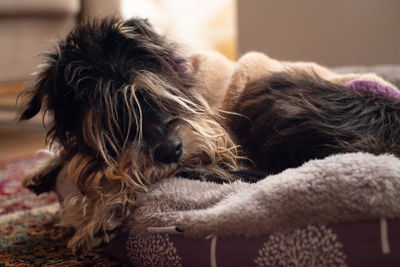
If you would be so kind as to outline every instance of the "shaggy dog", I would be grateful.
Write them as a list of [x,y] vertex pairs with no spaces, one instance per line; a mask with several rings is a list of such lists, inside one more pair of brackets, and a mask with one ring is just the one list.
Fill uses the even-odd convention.
[[244,173],[238,166],[239,155],[237,147],[224,127],[221,118],[205,101],[185,59],[177,53],[177,47],[156,33],[146,20],[136,19],[125,21],[110,18],[105,20],[82,24],[75,29],[58,45],[58,51],[46,54],[47,62],[43,65],[36,84],[23,95],[26,102],[20,116],[21,120],[30,119],[42,109],[51,119],[46,140],[55,147],[55,155],[41,168],[25,179],[24,185],[38,194],[55,189],[62,200],[60,225],[75,228],[75,234],[67,245],[75,252],[83,252],[109,240],[110,236],[128,214],[135,201],[135,191],[146,190],[147,186],[161,179],[174,175],[219,181],[231,181],[243,177]]
[[[62,200],[60,226],[75,228],[75,232],[68,245],[75,253],[84,252],[109,240],[135,205],[135,194],[162,179],[173,176],[210,180],[219,182],[240,179],[252,181],[265,177],[264,171],[273,172],[296,166],[309,159],[346,151],[398,152],[398,127],[386,127],[391,122],[398,126],[398,101],[362,95],[343,87],[338,81],[330,82],[320,73],[299,75],[295,70],[305,70],[302,65],[247,85],[240,93],[234,88],[214,94],[226,96],[225,100],[211,99],[207,94],[210,90],[202,86],[203,82],[196,79],[191,65],[179,54],[176,46],[154,32],[146,20],[138,19],[123,21],[112,18],[80,25],[58,44],[58,51],[46,54],[47,62],[43,65],[36,84],[23,95],[26,102],[20,116],[21,120],[30,119],[42,110],[51,118],[47,138],[56,153],[38,170],[24,180],[24,185],[38,194],[56,189]],[[247,154],[261,172],[252,172],[246,167],[252,167],[238,149],[235,139],[243,146]],[[210,107],[211,102],[222,103],[222,107]]]

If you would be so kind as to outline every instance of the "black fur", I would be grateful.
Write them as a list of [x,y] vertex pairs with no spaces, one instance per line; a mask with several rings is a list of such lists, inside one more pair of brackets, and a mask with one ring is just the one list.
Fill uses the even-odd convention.
[[45,192],[54,191],[56,188],[56,179],[55,179],[63,166],[62,165],[58,165],[56,166],[52,166],[54,167],[48,169],[46,172],[39,176],[35,176],[32,180],[32,184],[27,185],[26,187],[33,192],[38,195]]
[[[259,181],[259,180],[263,179],[267,176],[266,172],[253,169],[251,167],[247,168],[243,167],[237,170],[233,171],[230,171],[230,174],[235,177],[239,180],[250,183],[254,183]],[[205,174],[193,171],[187,172],[188,171],[183,171],[178,173],[177,174],[176,176],[192,180],[198,180],[201,175]],[[220,184],[222,184],[228,182],[217,175],[217,174],[213,173],[209,173],[205,175],[204,179],[208,181]]]
[[[170,102],[165,98],[142,88],[136,82],[144,72],[151,73],[170,87],[160,89],[167,90],[177,89],[172,94],[177,98],[185,99],[189,103],[193,103],[193,108],[203,107],[197,98],[193,96],[195,92],[194,85],[199,86],[192,73],[188,71],[186,59],[177,54],[177,46],[155,32],[147,20],[135,18],[125,21],[114,18],[103,19],[80,24],[62,41],[58,44],[56,52],[50,52],[45,55],[47,61],[39,75],[37,83],[21,96],[28,100],[21,112],[20,120],[30,119],[42,110],[51,117],[47,139],[50,144],[56,143],[62,146],[63,159],[55,170],[59,170],[76,154],[82,154],[91,160],[79,176],[83,177],[78,182],[78,186],[83,194],[86,189],[86,177],[118,161],[121,153],[129,148],[140,130],[143,134],[143,138],[137,146],[143,152],[143,156],[167,164],[177,161],[182,152],[182,145],[175,132],[177,125],[192,116],[179,105]],[[56,173],[51,173],[51,177],[45,172],[38,175],[35,180],[38,188],[30,188],[36,192],[41,192],[54,188],[45,185],[55,184]],[[141,125],[132,124],[133,113],[138,112],[139,108],[124,104],[132,94],[138,100],[143,120]],[[87,122],[92,121],[94,126]],[[92,115],[92,120],[88,119]]]
[[[87,156],[93,160],[84,171],[82,177],[101,169],[109,159],[102,157],[97,140],[89,139],[85,134],[93,129],[86,130],[88,113],[95,112],[96,128],[100,133],[99,137],[106,148],[105,154],[116,160],[127,144],[133,140],[139,130],[137,125],[128,123],[132,111],[120,103],[132,93],[129,88],[128,94],[123,93],[124,87],[132,85],[138,75],[146,71],[151,72],[173,87],[179,89],[185,97],[190,97],[191,88],[195,81],[193,77],[186,72],[179,71],[186,63],[185,59],[176,55],[175,45],[156,33],[145,19],[134,19],[123,21],[116,18],[110,18],[103,20],[97,20],[80,24],[62,41],[58,44],[56,52],[45,53],[46,62],[34,86],[20,96],[28,100],[21,111],[20,120],[30,119],[42,110],[52,118],[46,140],[51,144],[56,143],[62,146],[64,160],[53,170],[60,170],[63,164],[78,152]],[[139,88],[136,88],[136,96],[141,105],[141,110],[145,119],[142,126],[144,140],[141,145],[143,150],[150,150],[159,144],[167,143],[173,134],[170,120],[166,121],[173,113],[177,113],[178,107],[169,106],[169,110],[161,109],[160,105],[154,105],[152,98]],[[31,189],[38,193],[53,190],[57,173],[53,172],[49,173],[44,172],[39,175]],[[110,109],[105,108],[111,104],[117,120],[110,120]],[[79,188],[84,191],[84,183]],[[176,119],[171,123],[176,123]]]
[[[123,101],[123,95],[119,92],[124,85],[130,85],[140,71],[151,71],[176,87],[180,88],[191,87],[193,82],[192,77],[174,70],[184,63],[182,58],[174,57],[174,47],[153,31],[151,27],[146,20],[134,19],[124,22],[124,26],[130,27],[134,30],[128,34],[136,35],[136,38],[126,38],[114,25],[119,21],[114,18],[110,19],[81,24],[67,36],[66,40],[59,44],[59,52],[47,54],[48,65],[35,86],[31,96],[29,104],[21,114],[21,120],[29,119],[35,115],[42,109],[49,112],[56,122],[63,122],[53,124],[49,134],[50,140],[56,140],[71,152],[77,150],[92,153],[98,152],[83,138],[82,127],[84,117],[89,111],[94,109],[97,117],[106,117],[104,105],[106,95],[111,96],[116,103]],[[146,106],[146,117],[150,118],[160,125],[160,111],[150,104]],[[119,117],[118,126],[126,124],[128,111],[123,109],[123,105],[115,105],[122,109],[117,110]],[[138,129],[129,129],[121,127],[122,131],[118,136],[120,147],[129,130],[132,139]],[[141,102],[145,103],[146,95],[139,95]],[[105,131],[110,131],[109,127],[103,122]]]
[[314,75],[302,73],[276,73],[247,87],[238,101],[234,111],[245,116],[231,116],[230,128],[251,159],[255,162],[256,168],[272,173],[277,173],[287,168],[296,167],[311,159],[322,158],[335,153],[362,151],[374,153],[391,153],[400,157],[400,103],[398,99],[381,97],[371,94],[362,94],[346,87],[334,84]]

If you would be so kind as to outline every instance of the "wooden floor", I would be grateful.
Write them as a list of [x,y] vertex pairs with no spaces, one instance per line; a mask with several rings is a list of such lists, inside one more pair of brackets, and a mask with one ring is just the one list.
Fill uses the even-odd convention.
[[0,85],[0,161],[22,157],[36,153],[38,150],[44,148],[45,131],[41,125],[41,121],[39,117],[35,119],[33,123],[17,123],[16,118],[17,111],[16,102],[17,96],[21,90],[22,86],[21,84],[14,84],[12,85]]
[[0,126],[0,161],[10,159],[14,159],[19,158],[36,153],[40,149],[44,148],[44,140],[45,136],[44,132],[36,129],[31,129],[12,127],[4,127]]

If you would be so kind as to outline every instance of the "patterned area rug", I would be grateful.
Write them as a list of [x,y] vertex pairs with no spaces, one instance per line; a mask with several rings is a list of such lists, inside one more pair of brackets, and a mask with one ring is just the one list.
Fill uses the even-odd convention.
[[79,259],[66,248],[67,241],[69,240],[70,234],[64,230],[53,225],[57,222],[57,213],[59,207],[56,194],[43,194],[38,196],[21,187],[21,181],[23,176],[45,160],[45,156],[38,155],[10,161],[0,162],[0,267],[3,266],[119,266],[117,262],[105,256],[100,249],[86,256]]

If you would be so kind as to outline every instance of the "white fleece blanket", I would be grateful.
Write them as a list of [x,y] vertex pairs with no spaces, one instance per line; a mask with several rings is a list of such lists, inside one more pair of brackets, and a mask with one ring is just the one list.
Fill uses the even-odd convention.
[[385,218],[400,218],[400,160],[392,155],[381,155],[377,156],[365,153],[349,153],[330,156],[321,160],[313,160],[295,169],[289,169],[279,174],[267,177],[254,184],[239,182],[228,184],[220,184],[175,178],[167,179],[150,187],[148,193],[139,195],[137,205],[132,214],[125,224],[124,230],[145,233],[148,227],[176,226],[183,230],[186,237],[206,237],[210,235],[225,236],[253,236],[286,230],[311,224],[347,222]]

